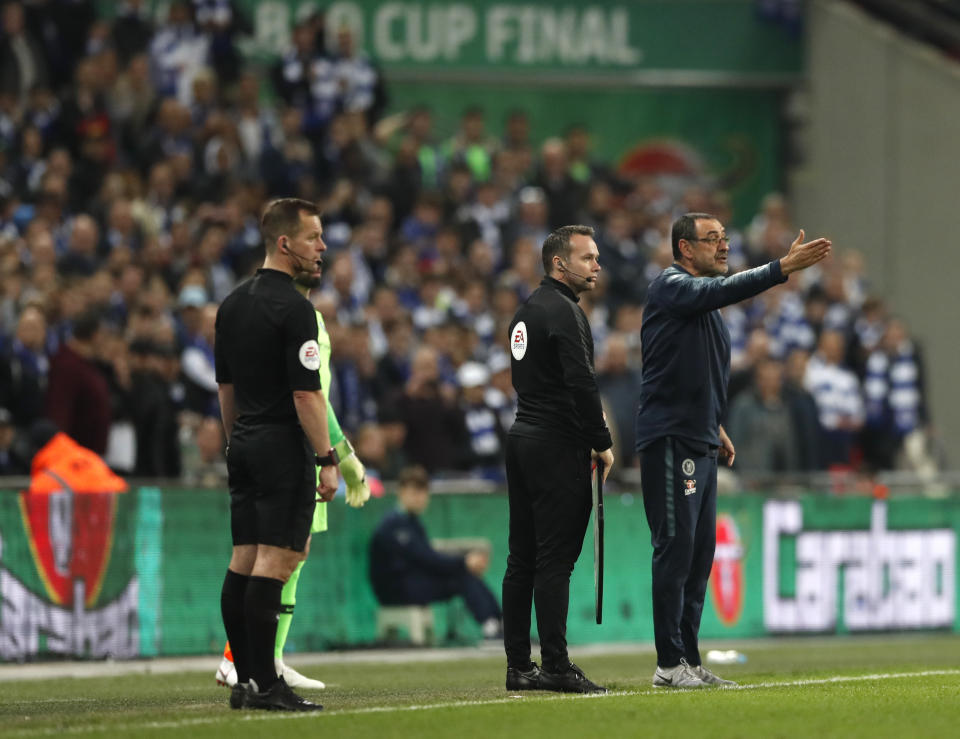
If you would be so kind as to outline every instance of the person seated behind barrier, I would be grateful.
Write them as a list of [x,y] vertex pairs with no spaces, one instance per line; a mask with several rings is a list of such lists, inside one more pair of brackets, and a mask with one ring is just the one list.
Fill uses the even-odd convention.
[[460,556],[439,552],[431,545],[420,517],[429,504],[429,479],[424,467],[413,466],[404,469],[400,474],[398,496],[399,507],[385,516],[375,531],[371,543],[370,576],[376,598],[383,606],[422,605],[447,600],[458,595],[464,598],[467,608],[482,627],[485,638],[498,638],[501,634],[501,611],[494,595],[480,577],[489,566],[489,556],[484,552],[474,550]]

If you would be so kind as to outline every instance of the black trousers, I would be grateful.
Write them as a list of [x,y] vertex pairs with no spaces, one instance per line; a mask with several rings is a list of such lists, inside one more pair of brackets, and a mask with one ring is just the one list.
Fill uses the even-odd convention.
[[504,638],[508,667],[526,668],[530,661],[531,606],[535,603],[543,667],[550,672],[564,671],[569,663],[566,640],[566,625],[569,597],[569,581],[575,563],[580,553],[591,509],[590,452],[587,448],[560,441],[546,441],[510,435],[506,447],[506,466],[509,502],[509,552],[502,593]]
[[652,576],[654,634],[659,667],[674,667],[684,657],[690,665],[701,665],[698,643],[698,635],[708,581],[713,562],[716,542],[716,503],[717,449],[687,443],[680,439],[667,437],[656,441],[640,452],[643,499],[653,547]]

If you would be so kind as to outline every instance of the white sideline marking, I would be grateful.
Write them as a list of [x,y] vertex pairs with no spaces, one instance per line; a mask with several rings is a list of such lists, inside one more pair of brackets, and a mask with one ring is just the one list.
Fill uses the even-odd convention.
[[[537,702],[564,700],[600,700],[616,697],[708,693],[872,681],[935,676],[960,675],[960,669],[943,669],[911,672],[887,673],[807,679],[788,681],[754,683],[725,688],[678,690],[666,688],[650,688],[645,690],[615,691],[605,694],[591,694],[587,695],[530,693],[523,696]],[[249,721],[304,719],[321,720],[325,717],[332,717],[382,713],[396,713],[495,705],[514,703],[521,696],[512,694],[505,698],[468,701],[451,701],[443,703],[400,706],[384,706],[326,711],[308,715],[299,713],[245,712],[240,720]],[[129,731],[149,729],[173,729],[223,723],[223,715],[185,720],[114,725],[108,727],[114,731]],[[65,734],[84,734],[102,731],[103,726],[87,726],[16,730],[6,735],[23,737],[60,735]],[[50,702],[49,698],[27,703],[39,703]]]
[[[0,682],[71,677],[79,678],[141,674],[148,675],[213,670],[219,659],[219,654],[189,657],[163,657],[116,661],[65,661],[17,664],[0,664]],[[502,646],[493,648],[482,645],[477,647],[445,648],[378,649],[296,654],[290,656],[289,664],[297,669],[346,664],[400,664],[472,660],[503,656]],[[795,646],[807,648],[820,646],[887,645],[892,641],[901,644],[923,642],[927,637],[907,633],[886,635],[883,639],[865,635],[818,637],[784,637],[749,639],[749,652]],[[652,643],[606,643],[576,646],[577,657],[638,654],[653,655],[656,651]],[[746,642],[742,640],[710,640],[701,643],[701,647],[743,649]]]
[[827,678],[812,679],[778,682],[768,682],[736,686],[732,689],[737,690],[759,688],[786,687],[803,686],[871,680],[897,679],[911,677],[939,676],[960,674],[960,669],[945,669],[943,670],[932,670],[915,672],[893,673],[878,673],[856,676],[838,676]]

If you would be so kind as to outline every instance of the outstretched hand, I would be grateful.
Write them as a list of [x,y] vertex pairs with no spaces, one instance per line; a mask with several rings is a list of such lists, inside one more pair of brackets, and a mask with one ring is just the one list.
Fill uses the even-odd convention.
[[785,276],[793,272],[805,269],[819,262],[829,255],[831,251],[832,242],[828,239],[822,237],[806,243],[802,243],[805,236],[804,230],[801,229],[797,237],[791,245],[787,255],[780,259],[781,270]]

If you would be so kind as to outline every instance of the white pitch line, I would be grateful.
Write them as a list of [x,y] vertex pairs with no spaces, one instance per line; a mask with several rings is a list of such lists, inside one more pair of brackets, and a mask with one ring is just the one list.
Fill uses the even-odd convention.
[[[0,682],[69,677],[81,678],[141,674],[152,675],[196,671],[214,670],[220,655],[145,658],[117,661],[64,661],[18,664],[0,664]],[[291,654],[289,664],[295,668],[336,666],[343,664],[398,664],[475,660],[503,657],[502,647],[492,648],[483,645],[475,647],[449,648],[374,649],[333,652]],[[701,647],[748,649],[749,653],[794,646],[866,646],[878,644],[923,642],[928,636],[904,633],[885,635],[882,639],[865,635],[818,637],[785,637],[749,639],[749,646],[745,640],[712,640],[701,643]],[[577,657],[616,655],[653,655],[655,650],[652,643],[606,643],[576,646]]]
[[[497,705],[521,702],[543,702],[561,700],[602,700],[611,698],[658,695],[674,695],[698,693],[702,690],[674,690],[667,688],[651,688],[646,690],[628,691],[615,691],[605,694],[590,694],[586,695],[529,693],[521,697],[515,694],[505,698],[468,701],[450,701],[442,703],[399,706],[380,706],[352,709],[325,711],[316,714],[259,712],[242,714],[242,721],[305,719],[321,720],[326,717],[335,717],[382,713],[398,713]],[[787,681],[744,684],[735,687],[711,689],[702,692],[710,693],[847,683],[935,676],[960,675],[960,668],[893,673],[878,673],[850,676],[838,676]],[[223,716],[207,717],[173,721],[112,725],[108,728],[113,731],[128,731],[150,729],[178,729],[194,726],[223,723]],[[88,734],[103,730],[101,726],[76,726],[72,727],[14,730],[6,736],[19,737],[51,736],[66,734]],[[31,701],[37,703],[46,701]]]
[[952,675],[960,674],[960,669],[946,669],[942,670],[931,670],[915,672],[891,673],[880,673],[858,676],[838,676],[827,678],[811,679],[781,682],[770,682],[740,685],[733,689],[743,689],[803,686],[859,681],[893,679],[912,677],[918,677]]

